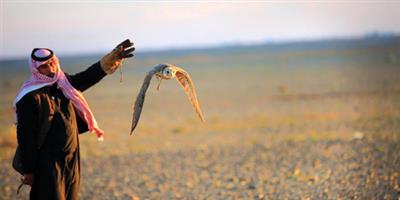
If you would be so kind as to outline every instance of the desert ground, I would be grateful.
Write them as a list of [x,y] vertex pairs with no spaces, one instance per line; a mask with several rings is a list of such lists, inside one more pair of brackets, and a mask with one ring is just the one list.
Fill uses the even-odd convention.
[[[125,61],[123,69],[123,84],[119,82],[119,72],[107,77],[98,84],[84,93],[100,125],[106,133],[104,142],[98,142],[94,134],[86,133],[80,136],[81,156],[81,199],[396,199],[400,199],[400,40],[396,37],[391,39],[373,41],[357,40],[346,46],[349,41],[322,42],[320,46],[313,43],[229,47],[194,50],[182,50],[138,53],[133,60]],[[11,104],[20,85],[29,75],[27,60],[1,61],[0,112],[0,199],[28,199],[29,187],[25,185],[20,195],[16,194],[20,176],[11,168],[11,161],[16,145],[15,128],[13,124],[14,116]],[[202,123],[195,114],[183,91],[175,80],[163,81],[159,92],[154,79],[148,91],[141,119],[133,135],[129,135],[132,107],[146,72],[157,63],[173,63],[185,69],[191,74],[206,121]],[[68,73],[77,73],[100,59],[102,55],[90,55],[82,57],[72,56],[61,57],[61,66]]]

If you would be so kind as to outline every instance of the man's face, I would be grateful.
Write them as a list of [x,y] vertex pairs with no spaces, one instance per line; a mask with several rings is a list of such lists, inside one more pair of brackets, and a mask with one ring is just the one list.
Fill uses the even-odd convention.
[[37,68],[40,73],[49,77],[54,77],[54,76],[57,71],[57,67],[55,62],[53,61],[55,60],[51,60],[45,64],[41,65]]

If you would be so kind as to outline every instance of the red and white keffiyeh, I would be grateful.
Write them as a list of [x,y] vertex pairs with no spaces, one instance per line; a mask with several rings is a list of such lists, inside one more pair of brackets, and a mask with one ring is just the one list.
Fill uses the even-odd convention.
[[[59,61],[55,54],[49,49],[43,48],[35,49],[29,61],[29,64],[31,72],[31,78],[24,82],[17,95],[13,103],[13,108],[16,113],[16,105],[19,100],[24,96],[30,92],[38,89],[52,84],[57,83],[58,87],[62,91],[66,98],[70,99],[73,105],[76,109],[81,118],[85,120],[88,125],[89,131],[95,133],[100,141],[102,141],[104,133],[99,127],[95,118],[89,106],[82,93],[74,88],[70,83],[61,69],[59,63]],[[56,65],[57,70],[54,76],[50,77],[40,73],[37,68],[41,65],[45,64],[50,61],[53,61]],[[44,60],[39,58],[48,58],[49,59]]]

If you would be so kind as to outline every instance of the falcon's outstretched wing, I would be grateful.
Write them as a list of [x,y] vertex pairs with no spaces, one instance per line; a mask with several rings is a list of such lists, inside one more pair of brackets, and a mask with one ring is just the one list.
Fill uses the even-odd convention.
[[175,76],[180,85],[182,86],[185,92],[195,111],[200,119],[204,122],[204,117],[200,108],[200,106],[197,99],[195,87],[191,79],[189,74],[184,70],[178,67],[174,66],[172,68],[176,71]]
[[164,65],[157,65],[153,68],[147,73],[142,85],[141,89],[137,97],[134,105],[133,116],[130,134],[132,134],[133,131],[136,127],[140,118],[145,98],[146,93],[152,78],[154,74],[163,70],[166,66]]

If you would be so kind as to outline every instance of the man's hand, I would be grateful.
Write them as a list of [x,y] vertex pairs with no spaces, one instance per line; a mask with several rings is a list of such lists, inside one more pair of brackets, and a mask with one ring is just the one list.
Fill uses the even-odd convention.
[[115,72],[122,64],[122,60],[126,58],[133,57],[133,52],[135,49],[132,42],[128,39],[117,45],[117,47],[116,48],[106,55],[101,59],[100,64],[104,72],[108,73],[106,74],[111,74]]
[[34,175],[32,174],[24,174],[22,178],[21,177],[21,181],[23,184],[30,185],[32,186],[34,178]]

